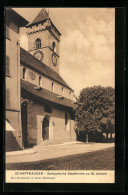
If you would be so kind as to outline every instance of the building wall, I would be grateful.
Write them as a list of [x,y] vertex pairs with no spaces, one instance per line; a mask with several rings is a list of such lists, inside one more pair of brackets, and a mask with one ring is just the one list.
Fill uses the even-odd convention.
[[[25,80],[29,82],[38,86],[39,86],[39,80],[39,76],[41,76],[41,84],[40,86],[43,88],[55,93],[59,95],[61,95],[65,97],[74,101],[74,95],[73,91],[69,89],[54,81],[50,79],[45,76],[40,74],[35,71],[32,70],[32,69],[25,67],[22,63],[21,66],[21,79],[23,79],[23,68],[26,68],[26,75]],[[30,74],[30,72],[34,73],[34,78],[32,81]],[[53,84],[54,86],[54,90],[52,90],[52,83],[55,83]],[[63,94],[62,91],[62,86],[63,88]]]
[[[12,126],[16,131],[14,133],[18,142],[22,148],[22,141],[21,126],[21,122],[20,95],[20,52],[19,34],[19,29],[17,25],[13,22],[11,21],[7,23],[6,38],[6,65],[5,69],[6,81],[6,117],[9,121]],[[6,71],[7,65],[8,63],[8,68],[9,72],[7,73]],[[8,60],[7,61],[7,56],[10,59]]]
[[[74,121],[70,119],[70,114],[69,110],[60,108],[61,107],[53,106],[52,107],[52,113],[49,113],[45,112],[44,107],[45,103],[43,104],[37,102],[29,103],[28,101],[28,140],[28,144],[32,144],[35,145],[40,143],[43,142],[42,133],[42,122],[45,116],[47,116],[49,119],[49,140],[55,141],[59,142],[76,140],[76,136],[74,130]],[[68,113],[68,117],[69,117],[67,128],[66,129],[65,122],[65,113]]]

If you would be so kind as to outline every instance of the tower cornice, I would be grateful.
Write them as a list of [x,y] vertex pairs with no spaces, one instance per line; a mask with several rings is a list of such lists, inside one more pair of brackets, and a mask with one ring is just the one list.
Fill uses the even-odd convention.
[[30,27],[31,26],[27,27],[27,34],[31,34],[41,32],[47,30],[53,35],[51,36],[55,36],[54,37],[59,43],[60,39],[60,34],[57,30],[53,24],[50,20],[46,20],[42,23],[39,23],[34,25]]

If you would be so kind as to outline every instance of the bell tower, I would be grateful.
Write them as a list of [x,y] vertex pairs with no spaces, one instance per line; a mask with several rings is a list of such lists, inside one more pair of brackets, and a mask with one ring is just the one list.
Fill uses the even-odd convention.
[[28,50],[32,55],[45,64],[55,71],[59,73],[59,46],[60,38],[61,34],[52,22],[45,8],[43,8],[39,13],[35,19],[30,23],[26,26],[27,30],[28,40]]

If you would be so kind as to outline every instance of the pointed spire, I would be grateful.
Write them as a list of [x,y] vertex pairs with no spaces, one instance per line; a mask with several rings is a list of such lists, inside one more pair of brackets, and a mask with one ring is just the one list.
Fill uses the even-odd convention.
[[38,15],[36,17],[32,22],[27,25],[27,27],[28,27],[37,23],[39,23],[45,20],[49,19],[49,11],[47,12],[45,8],[42,8]]

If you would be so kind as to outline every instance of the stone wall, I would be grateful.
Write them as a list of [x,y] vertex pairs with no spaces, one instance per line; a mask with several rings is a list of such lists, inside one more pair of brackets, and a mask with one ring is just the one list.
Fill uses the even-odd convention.
[[[35,145],[40,143],[43,142],[42,131],[42,124],[44,117],[48,117],[49,119],[49,141],[53,140],[54,141],[61,141],[59,142],[65,141],[69,141],[76,140],[76,136],[74,130],[74,122],[70,117],[70,110],[61,108],[56,105],[56,106],[51,105],[52,109],[52,112],[50,113],[45,112],[44,108],[45,104],[46,103],[42,103],[34,102],[32,103],[28,103],[28,143],[31,144]],[[66,129],[65,122],[65,113],[67,112],[69,116],[69,119],[68,124],[69,128]]]
[[[26,78],[25,80],[29,82],[38,86],[39,86],[39,77],[41,76],[41,84],[40,86],[43,88],[53,92],[59,95],[61,95],[65,97],[74,101],[74,92],[58,83],[57,82],[52,80],[45,76],[40,74],[33,70],[24,66],[25,65],[21,64],[21,79],[23,79],[23,68],[26,68]],[[33,81],[30,76],[30,72],[32,72],[35,74],[35,78]],[[54,91],[52,91],[52,83],[54,83]],[[63,95],[62,92],[62,86],[63,88]]]

